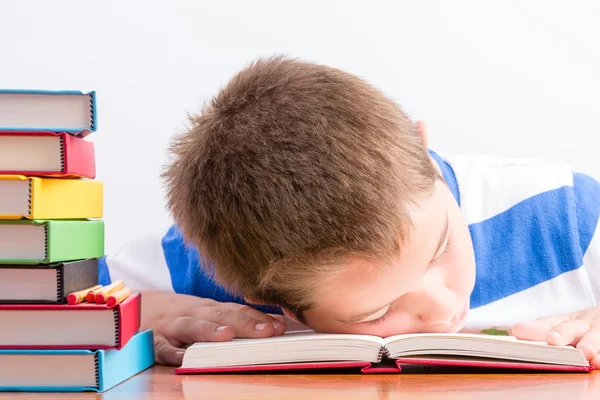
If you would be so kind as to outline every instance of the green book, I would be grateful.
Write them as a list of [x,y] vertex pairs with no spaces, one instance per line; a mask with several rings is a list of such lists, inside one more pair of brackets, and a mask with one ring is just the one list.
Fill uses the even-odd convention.
[[104,257],[104,222],[99,220],[0,220],[0,264],[41,264]]

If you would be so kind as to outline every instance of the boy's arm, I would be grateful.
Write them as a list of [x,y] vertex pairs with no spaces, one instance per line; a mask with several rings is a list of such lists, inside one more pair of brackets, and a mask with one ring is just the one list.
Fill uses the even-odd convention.
[[131,241],[124,246],[115,254],[101,258],[99,265],[99,283],[105,285],[116,280],[123,280],[128,287],[142,291],[142,306],[141,329],[154,329],[155,339],[156,362],[165,364],[180,365],[185,345],[198,341],[227,341],[237,337],[266,337],[283,334],[287,328],[280,316],[265,314],[269,312],[281,313],[278,308],[261,306],[250,307],[240,298],[234,296],[215,283],[200,266],[199,255],[195,249],[185,245],[181,234],[175,225],[164,234],[149,234]]

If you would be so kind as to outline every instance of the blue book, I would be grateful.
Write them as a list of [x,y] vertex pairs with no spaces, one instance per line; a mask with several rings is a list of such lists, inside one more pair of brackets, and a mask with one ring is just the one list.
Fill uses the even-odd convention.
[[66,132],[76,136],[83,137],[97,130],[97,116],[96,95],[94,91],[84,93],[80,91],[68,90],[60,91],[42,90],[0,89],[0,131],[43,132]]
[[79,392],[88,391],[103,392],[136,375],[154,364],[154,337],[152,329],[139,332],[120,350],[0,350],[0,391],[23,391],[40,392],[44,391],[67,392]]

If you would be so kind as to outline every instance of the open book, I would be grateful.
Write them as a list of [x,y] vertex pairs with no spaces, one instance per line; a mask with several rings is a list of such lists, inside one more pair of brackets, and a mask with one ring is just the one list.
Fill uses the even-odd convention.
[[187,348],[183,360],[182,366],[175,371],[180,374],[194,373],[316,369],[325,368],[358,368],[363,372],[400,372],[403,365],[413,364],[424,365],[468,366],[477,367],[576,371],[587,372],[593,370],[581,351],[573,347],[551,346],[545,343],[519,340],[511,336],[503,336],[461,333],[399,335],[383,338],[375,336],[347,334],[321,334],[310,331],[289,332],[282,336],[262,339],[235,339],[230,342],[206,342],[196,343]]

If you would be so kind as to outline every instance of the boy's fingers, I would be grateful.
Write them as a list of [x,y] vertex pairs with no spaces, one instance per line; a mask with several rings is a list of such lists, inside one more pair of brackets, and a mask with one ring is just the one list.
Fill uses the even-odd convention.
[[566,320],[570,320],[570,316],[566,315],[565,316],[541,318],[534,321],[519,323],[515,324],[512,330],[512,334],[516,337],[520,339],[536,341],[546,341],[548,333],[552,330],[553,327]]
[[590,365],[596,368],[596,369],[600,369],[600,354],[598,355],[597,355],[593,358],[590,361]]
[[[242,313],[252,318],[266,322],[277,322],[278,318],[273,315],[264,313],[254,308],[247,305],[243,305],[234,303],[226,303],[229,309],[233,311]],[[278,320],[283,322],[283,319]]]
[[283,334],[286,329],[285,323],[248,306],[242,305],[237,305],[224,308],[213,308],[209,311],[212,313],[208,319],[216,322],[222,325],[234,327],[236,337],[260,338]]
[[274,335],[276,329],[272,323],[250,317],[245,314],[237,312],[229,312],[222,318],[222,323],[231,326],[235,329],[235,337],[259,338],[270,337]]
[[596,359],[596,361],[600,362],[600,327],[595,327],[585,333],[579,342],[576,347],[582,351],[588,360]]
[[154,343],[155,353],[155,361],[160,364],[169,365],[180,366],[183,358],[184,350],[176,347],[172,345],[165,337],[159,335],[155,337]]
[[187,344],[206,341],[212,342],[217,341],[229,341],[233,339],[235,332],[233,328],[229,326],[220,325],[213,322],[208,321],[189,316],[183,316],[174,320],[167,328],[165,333],[169,340]]
[[590,324],[586,321],[576,319],[572,320],[564,321],[555,326],[549,331],[546,339],[549,344],[559,346],[575,345],[579,341],[590,328]]

